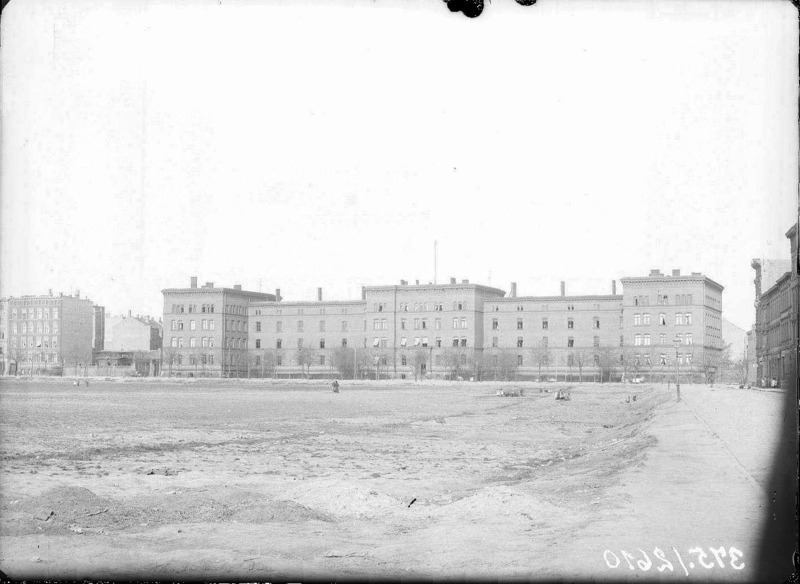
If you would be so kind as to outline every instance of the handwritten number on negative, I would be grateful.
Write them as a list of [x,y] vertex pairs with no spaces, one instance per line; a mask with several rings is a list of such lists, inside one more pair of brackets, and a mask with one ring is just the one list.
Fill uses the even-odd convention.
[[706,563],[704,558],[707,558],[707,554],[699,547],[688,549],[688,553],[692,554],[696,554],[698,557],[698,561],[700,565],[707,569],[712,569],[715,565],[712,563]]
[[652,563],[649,557],[645,551],[640,548],[636,548],[641,552],[644,557],[644,560],[638,560],[637,563],[638,567],[643,571],[647,571],[652,567]]
[[729,555],[731,560],[730,564],[731,568],[736,570],[740,570],[744,568],[745,564],[736,565],[737,561],[743,557],[743,552],[733,547],[729,547]]
[[655,557],[662,562],[662,566],[657,566],[657,570],[662,573],[665,569],[669,569],[671,572],[674,571],[672,563],[666,559],[665,552],[659,548],[655,547],[653,553]]
[[635,568],[633,564],[632,564],[630,560],[636,560],[636,558],[632,555],[628,553],[624,550],[620,550],[623,557],[626,561],[628,563],[629,569],[634,570],[635,570]]

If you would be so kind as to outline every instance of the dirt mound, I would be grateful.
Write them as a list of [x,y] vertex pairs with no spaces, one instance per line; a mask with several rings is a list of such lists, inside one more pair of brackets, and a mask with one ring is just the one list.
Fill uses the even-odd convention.
[[382,516],[402,509],[405,505],[397,499],[356,483],[328,480],[299,485],[288,490],[280,496],[280,500],[289,501],[325,514],[335,517],[348,517],[369,518]]
[[57,521],[63,523],[74,522],[75,520],[106,509],[114,504],[111,500],[97,496],[94,492],[82,487],[70,486],[52,488],[41,495],[25,498],[19,502],[18,509],[29,512],[35,516],[44,517],[52,511],[53,515],[47,521]]
[[486,488],[475,494],[438,508],[431,514],[471,522],[499,521],[506,522],[518,519],[523,522],[537,521],[548,522],[554,522],[565,515],[566,510],[537,498],[518,489],[502,486],[495,486]]

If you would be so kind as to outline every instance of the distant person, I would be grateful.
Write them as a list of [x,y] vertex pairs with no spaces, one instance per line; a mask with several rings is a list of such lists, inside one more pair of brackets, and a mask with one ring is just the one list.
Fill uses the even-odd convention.
[[333,392],[335,393],[339,393],[339,385],[338,380],[334,380],[332,384]]

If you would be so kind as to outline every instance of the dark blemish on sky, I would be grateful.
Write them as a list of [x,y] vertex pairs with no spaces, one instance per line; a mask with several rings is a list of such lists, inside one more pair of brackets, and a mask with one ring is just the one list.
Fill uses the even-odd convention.
[[[452,12],[462,12],[466,17],[474,18],[478,16],[483,12],[484,6],[484,0],[443,0],[446,2],[448,9]],[[514,0],[519,4],[523,6],[529,6],[535,4],[537,0]]]

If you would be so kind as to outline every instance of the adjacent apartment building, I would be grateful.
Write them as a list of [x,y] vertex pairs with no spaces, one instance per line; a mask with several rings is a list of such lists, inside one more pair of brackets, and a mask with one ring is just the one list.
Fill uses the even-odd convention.
[[76,367],[89,365],[92,359],[93,341],[95,337],[94,304],[90,299],[81,299],[79,294],[54,296],[51,291],[46,295],[7,298],[6,336],[8,340],[6,351],[6,373],[11,374],[25,373],[48,374],[65,366]]
[[[756,321],[754,329],[756,334],[756,382],[762,386],[775,386],[790,387],[796,382],[797,368],[797,328],[798,298],[797,273],[797,225],[795,224],[787,231],[786,236],[789,240],[792,260],[753,260],[751,264],[756,274],[754,282],[756,290]],[[778,266],[785,271],[779,275],[765,272],[765,265]]]

